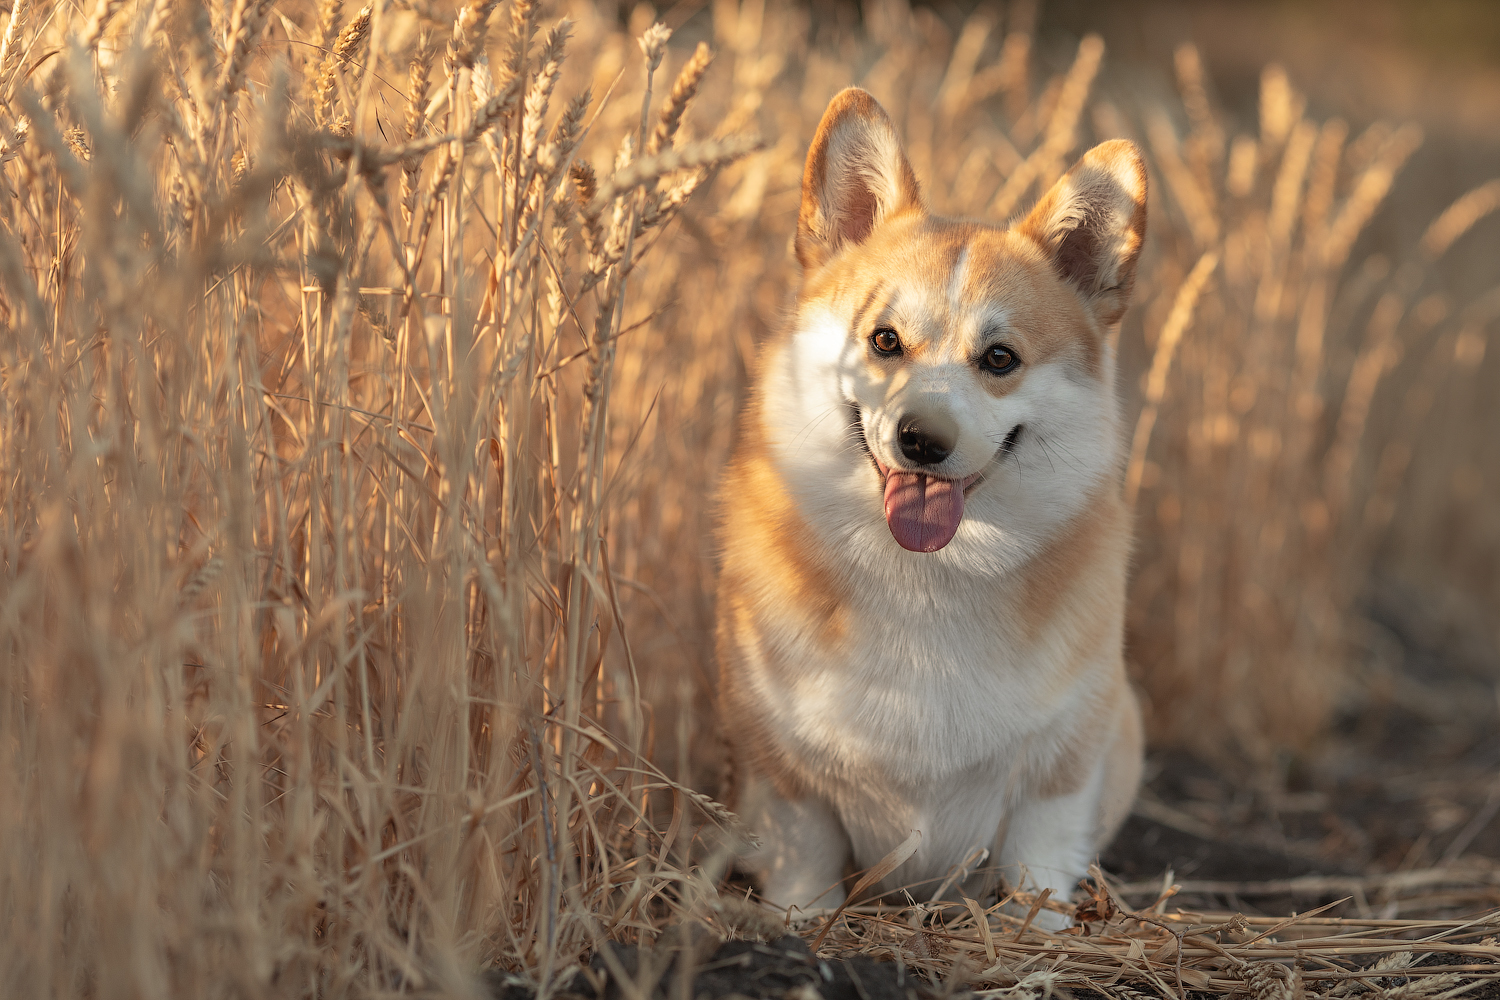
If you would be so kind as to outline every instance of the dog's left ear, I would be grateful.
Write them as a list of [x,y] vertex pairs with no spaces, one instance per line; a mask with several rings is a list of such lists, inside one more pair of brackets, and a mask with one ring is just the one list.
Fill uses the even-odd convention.
[[1110,140],[1091,149],[1053,187],[1014,229],[1034,240],[1050,256],[1059,275],[1076,289],[1101,325],[1108,328],[1119,321],[1128,303],[1145,234],[1147,178],[1144,162],[1135,144],[1125,140]]

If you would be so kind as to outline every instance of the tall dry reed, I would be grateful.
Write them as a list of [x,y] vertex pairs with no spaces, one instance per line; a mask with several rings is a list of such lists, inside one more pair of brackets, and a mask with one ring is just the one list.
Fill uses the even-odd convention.
[[[427,988],[473,997],[479,967],[524,970],[546,988],[601,939],[646,931],[713,885],[679,863],[693,830],[734,818],[653,766],[635,662],[603,655],[620,631],[617,586],[604,547],[618,472],[611,417],[618,345],[637,321],[638,272],[695,187],[756,145],[740,128],[697,140],[680,135],[709,59],[700,53],[673,84],[661,71],[670,32],[651,26],[598,93],[565,74],[574,24],[527,2],[469,4],[447,25],[389,5],[305,11],[305,30],[261,0],[218,6],[165,0],[135,8],[103,2],[79,30],[72,8],[16,5],[4,38],[3,379],[3,666],[0,756],[0,983],[31,996],[342,996]],[[659,830],[649,810],[664,794],[677,820]],[[391,93],[386,72],[410,65],[408,91]],[[584,60],[604,45],[594,18]],[[444,60],[429,39],[448,32]]]

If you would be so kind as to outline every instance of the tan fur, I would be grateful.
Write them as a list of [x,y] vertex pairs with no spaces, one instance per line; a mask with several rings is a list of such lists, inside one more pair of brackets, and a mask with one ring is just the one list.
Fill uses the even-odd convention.
[[[1110,330],[1125,310],[1145,228],[1145,172],[1130,143],[1108,143],[1090,152],[1013,228],[930,217],[886,114],[868,94],[851,88],[833,99],[809,151],[795,246],[805,272],[793,321],[760,355],[735,454],[723,483],[718,637],[722,714],[749,820],[768,841],[749,861],[775,904],[806,906],[842,898],[835,884],[848,866],[867,868],[914,827],[925,828],[922,848],[881,887],[941,875],[974,841],[995,851],[1001,866],[1041,866],[1037,881],[1065,892],[1126,815],[1140,776],[1141,723],[1123,668],[1122,635],[1130,518],[1120,498],[1121,459]],[[909,552],[897,544],[882,512],[885,468],[969,484],[956,536],[938,552]],[[929,426],[958,427],[951,454],[915,469],[894,424],[913,415]],[[980,363],[997,343],[1020,360],[1014,371],[994,373]],[[900,353],[884,355],[869,344],[881,328],[899,334]]]
[[731,554],[727,566],[754,565],[754,571],[746,571],[744,581],[726,580],[730,594],[743,587],[753,602],[780,604],[779,613],[817,632],[819,642],[832,644],[842,640],[847,624],[839,598],[840,584],[826,566],[805,554],[812,541],[794,505],[778,485],[775,474],[764,456],[746,448],[749,453],[738,456],[729,474],[739,495],[733,511],[736,517],[733,533],[726,536],[726,547]]

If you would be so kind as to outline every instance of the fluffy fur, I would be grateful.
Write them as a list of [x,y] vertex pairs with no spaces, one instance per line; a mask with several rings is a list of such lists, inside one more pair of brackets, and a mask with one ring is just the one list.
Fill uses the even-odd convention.
[[[839,905],[848,873],[873,866],[917,829],[921,846],[880,886],[926,899],[964,859],[988,849],[990,871],[1068,894],[1123,818],[1136,791],[1142,762],[1139,710],[1123,670],[1122,643],[1129,518],[1120,497],[1122,446],[1111,332],[1127,303],[1145,227],[1146,174],[1136,147],[1120,140],[1093,149],[1012,228],[931,216],[886,114],[867,93],[851,87],[832,100],[809,151],[795,247],[804,274],[791,323],[762,353],[723,492],[718,633],[722,716],[733,755],[736,803],[764,846],[747,858],[769,903],[806,909]],[[917,472],[966,486],[957,532],[937,552],[910,551],[898,543],[883,506],[887,476]],[[946,458],[915,468],[902,442],[904,421],[943,429]],[[1007,350],[1018,364],[1002,374],[980,363]],[[877,351],[872,339],[883,330],[900,338],[898,353]],[[972,896],[994,886],[975,875],[957,887]]]

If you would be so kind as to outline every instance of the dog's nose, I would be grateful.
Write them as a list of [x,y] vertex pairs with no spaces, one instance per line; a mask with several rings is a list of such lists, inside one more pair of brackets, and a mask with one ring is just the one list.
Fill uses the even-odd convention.
[[903,455],[908,459],[921,465],[932,465],[941,462],[951,454],[956,443],[957,427],[951,420],[933,415],[920,415],[913,413],[903,416],[898,425],[898,440]]

